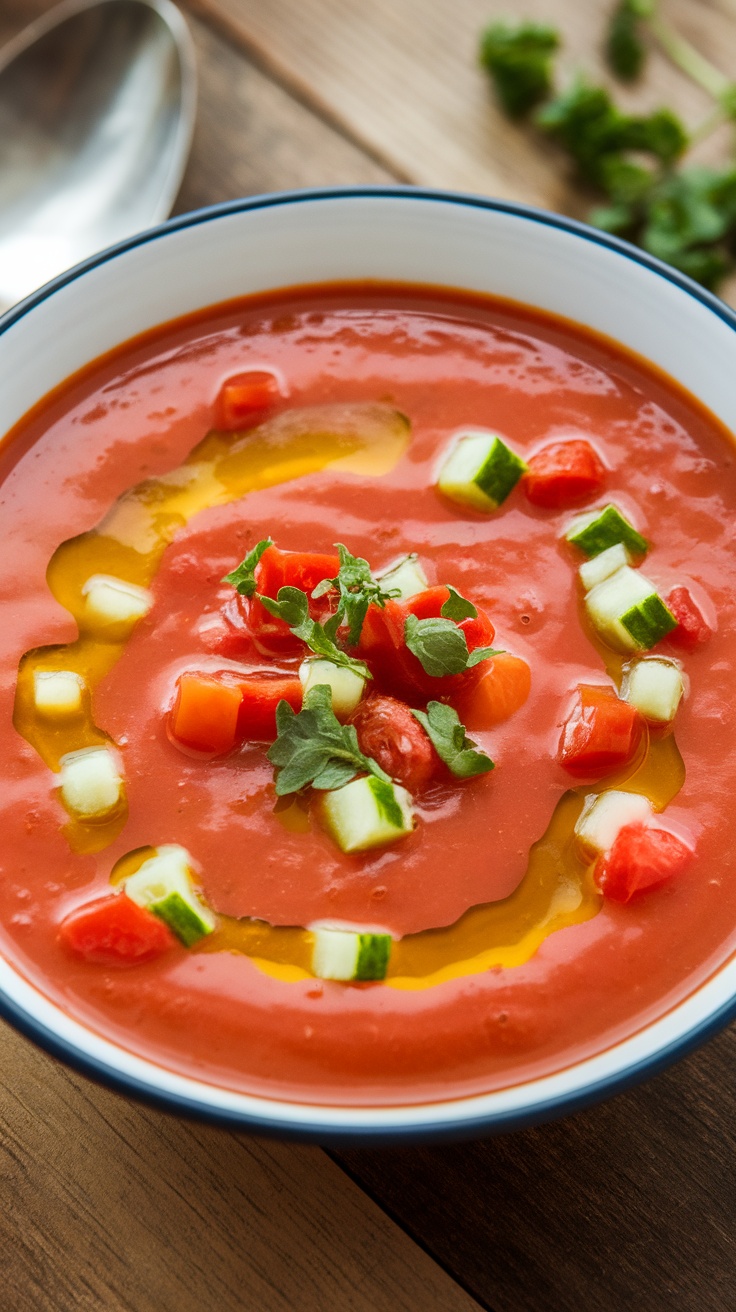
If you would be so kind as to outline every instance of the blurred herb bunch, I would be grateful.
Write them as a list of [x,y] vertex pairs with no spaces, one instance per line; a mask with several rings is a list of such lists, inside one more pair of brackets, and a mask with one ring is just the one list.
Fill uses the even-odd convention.
[[513,119],[524,119],[557,141],[573,160],[577,180],[598,192],[599,202],[588,215],[591,224],[632,241],[713,290],[736,263],[736,164],[717,169],[681,163],[687,151],[725,121],[736,122],[736,84],[714,67],[661,16],[656,0],[619,0],[608,22],[604,48],[607,64],[621,81],[634,82],[645,69],[648,38],[657,43],[672,61],[713,98],[713,111],[699,128],[690,133],[672,109],[662,107],[647,115],[634,116],[620,110],[608,90],[580,76],[565,90],[555,90],[553,62],[562,42],[556,28],[544,24],[495,22],[482,33],[480,61],[490,75],[503,110]]

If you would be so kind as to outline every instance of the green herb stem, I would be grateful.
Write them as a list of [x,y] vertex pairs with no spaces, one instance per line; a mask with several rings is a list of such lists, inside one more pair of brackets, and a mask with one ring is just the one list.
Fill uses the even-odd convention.
[[727,93],[732,81],[719,70],[684,37],[656,12],[644,20],[652,34],[672,63],[716,100]]

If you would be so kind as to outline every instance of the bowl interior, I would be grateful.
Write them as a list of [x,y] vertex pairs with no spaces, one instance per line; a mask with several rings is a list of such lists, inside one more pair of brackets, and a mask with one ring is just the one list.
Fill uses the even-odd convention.
[[[474,198],[416,192],[368,190],[260,198],[186,216],[101,255],[42,290],[0,321],[0,432],[5,432],[47,392],[107,350],[170,319],[243,295],[303,284],[369,279],[427,284],[503,296],[567,318],[617,340],[674,377],[730,428],[736,428],[736,394],[730,382],[736,319],[727,307],[683,278],[620,243],[555,216]],[[736,961],[728,963],[674,1010],[616,1047],[549,1077],[485,1096],[414,1107],[342,1110],[239,1095],[173,1074],[129,1054],[68,1018],[0,959],[0,1005],[7,1016],[46,1047],[105,1080],[186,1110],[265,1128],[326,1138],[355,1133],[385,1136],[500,1129],[574,1108],[655,1069],[723,1023],[731,1011],[736,990]]]

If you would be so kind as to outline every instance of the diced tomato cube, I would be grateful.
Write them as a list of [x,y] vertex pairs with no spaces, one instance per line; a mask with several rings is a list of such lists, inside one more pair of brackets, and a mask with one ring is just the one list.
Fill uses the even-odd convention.
[[194,672],[186,672],[178,679],[178,694],[170,719],[172,735],[178,742],[196,750],[212,754],[222,754],[232,750],[236,742],[238,719],[242,697],[239,687],[219,676]]
[[[299,588],[310,597],[309,608],[311,617],[320,621],[328,614],[331,604],[329,598],[311,599],[311,593],[323,579],[336,577],[339,569],[339,556],[330,554],[283,551],[272,545],[264,553],[256,569],[257,590],[263,595],[276,599],[279,589],[286,586]],[[255,597],[248,600],[245,607],[248,627],[256,646],[266,654],[284,654],[297,651],[303,646],[291,633],[285,622],[271,615]]]
[[283,551],[271,544],[263,554],[256,569],[258,592],[275,599],[280,587],[289,586],[301,589],[309,595],[324,579],[336,577],[339,570],[339,557],[332,553],[295,552]]
[[[427,674],[418,659],[408,648],[405,641],[405,625],[408,615],[415,615],[419,620],[441,617],[441,609],[450,596],[448,587],[440,585],[425,590],[408,599],[388,601],[383,608],[373,605],[369,609],[364,623],[358,650],[368,663],[372,672],[384,687],[411,700],[448,696],[475,682],[484,667],[480,665],[460,675],[436,677]],[[458,628],[464,633],[469,652],[493,642],[494,628],[487,614],[478,608],[477,617],[459,622]]]
[[638,750],[644,728],[642,716],[637,709],[619,698],[612,688],[580,686],[577,690],[574,706],[563,727],[558,752],[558,762],[572,774],[600,776],[622,767],[634,758]]
[[303,688],[299,678],[291,676],[276,676],[255,673],[246,677],[240,677],[238,683],[241,698],[236,735],[240,741],[271,742],[276,739],[276,708],[280,700],[284,700],[297,712],[302,708]]
[[215,405],[215,428],[226,431],[238,431],[253,425],[278,403],[282,395],[278,378],[270,371],[253,370],[237,374],[227,379],[220,389]]
[[356,730],[361,751],[376,761],[392,778],[414,794],[420,793],[435,776],[443,772],[444,767],[429,737],[406,704],[391,696],[372,695],[359,705],[351,718]]
[[471,731],[489,729],[509,718],[527,701],[531,686],[531,671],[526,661],[510,653],[502,652],[483,664],[482,672],[476,682],[453,699],[453,703],[466,727]]
[[168,927],[150,911],[137,905],[123,893],[97,900],[79,908],[66,917],[59,927],[59,939],[67,949],[89,962],[109,966],[133,966],[156,958],[173,946],[175,939]]
[[665,602],[677,621],[677,627],[669,633],[668,640],[684,649],[691,650],[710,639],[712,631],[687,588],[683,586],[677,586],[671,590]]
[[610,850],[598,859],[593,874],[595,884],[608,899],[623,903],[628,902],[633,895],[658,886],[680,874],[691,861],[694,852],[678,837],[667,830],[637,822],[623,827],[619,832]]
[[597,494],[605,482],[605,467],[591,444],[582,438],[548,444],[529,458],[527,471],[524,477],[524,487],[527,497],[532,504],[547,508],[562,508],[574,505]]

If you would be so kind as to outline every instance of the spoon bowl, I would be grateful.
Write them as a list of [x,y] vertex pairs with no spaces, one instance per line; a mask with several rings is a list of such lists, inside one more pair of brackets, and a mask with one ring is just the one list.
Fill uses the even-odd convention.
[[0,54],[0,312],[81,259],[167,217],[180,184],[190,146],[195,114],[196,80],[193,45],[184,18],[170,0],[67,0],[24,30]]

